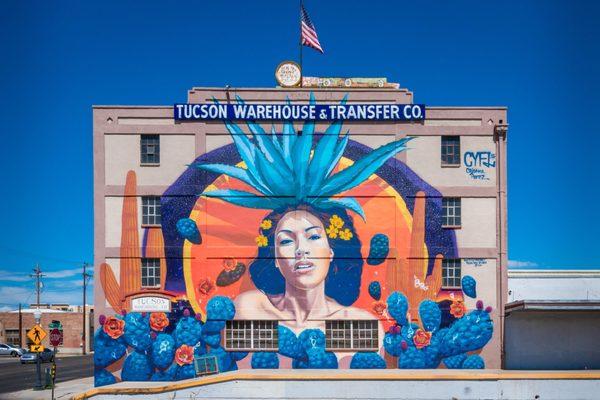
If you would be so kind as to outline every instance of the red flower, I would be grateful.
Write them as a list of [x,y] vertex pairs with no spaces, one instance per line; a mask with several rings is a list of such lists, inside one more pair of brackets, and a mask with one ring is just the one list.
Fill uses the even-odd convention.
[[150,314],[150,325],[153,330],[158,331],[163,331],[169,324],[169,320],[165,313],[163,312],[154,312]]
[[103,331],[109,336],[114,339],[116,339],[123,335],[124,327],[125,323],[124,321],[113,316],[108,316],[105,321],[103,325]]
[[462,301],[454,301],[450,306],[450,314],[454,316],[456,318],[461,318],[466,312],[466,307]]
[[175,360],[178,365],[182,366],[186,364],[190,364],[193,362],[194,356],[194,351],[193,347],[184,344],[177,349],[175,355]]
[[381,301],[376,301],[372,303],[372,308],[375,313],[379,315],[383,315],[384,311],[387,309],[387,306],[385,302]]
[[202,295],[207,295],[214,289],[215,285],[213,281],[209,278],[204,278],[206,279],[201,280],[199,284],[198,289]]
[[422,329],[417,329],[414,336],[413,337],[413,341],[417,349],[420,349],[429,345],[431,340],[432,334],[431,332],[428,332]]

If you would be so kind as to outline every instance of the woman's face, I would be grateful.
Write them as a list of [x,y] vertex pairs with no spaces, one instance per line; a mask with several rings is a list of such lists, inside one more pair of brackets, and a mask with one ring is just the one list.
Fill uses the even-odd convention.
[[318,218],[309,212],[302,210],[287,212],[280,220],[275,230],[275,246],[276,264],[288,284],[302,290],[314,288],[324,281],[328,273],[330,263],[333,257],[333,252],[329,245],[323,224]]

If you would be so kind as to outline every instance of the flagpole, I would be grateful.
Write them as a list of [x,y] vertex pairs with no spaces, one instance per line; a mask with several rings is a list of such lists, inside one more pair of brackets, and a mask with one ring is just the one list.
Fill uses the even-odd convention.
[[[301,17],[299,27],[300,25],[300,37],[299,41],[300,49],[300,56],[299,60],[300,70],[300,87],[303,87],[303,55],[302,34],[302,19]],[[303,0],[300,0],[300,13],[302,13],[302,8]]]

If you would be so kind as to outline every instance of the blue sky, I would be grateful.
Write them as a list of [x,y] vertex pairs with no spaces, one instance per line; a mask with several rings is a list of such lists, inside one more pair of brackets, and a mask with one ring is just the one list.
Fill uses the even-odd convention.
[[[91,104],[169,104],[186,101],[186,89],[199,85],[274,86],[273,70],[281,60],[298,58],[298,1],[252,1],[202,2],[110,1],[96,2],[13,2],[4,5],[0,18],[0,109],[2,114],[0,160],[4,188],[0,203],[4,212],[0,245],[0,308],[33,300],[33,281],[26,276],[37,261],[48,274],[42,300],[81,303],[80,262],[93,260],[92,148]],[[505,105],[509,107],[509,257],[515,266],[592,268],[600,266],[598,247],[600,218],[596,206],[600,180],[597,152],[600,143],[597,116],[600,89],[599,2],[584,1],[524,1],[520,2],[442,1],[414,2],[305,0],[305,4],[315,24],[326,55],[305,49],[304,74],[314,76],[384,76],[415,92],[415,101],[431,105]]]

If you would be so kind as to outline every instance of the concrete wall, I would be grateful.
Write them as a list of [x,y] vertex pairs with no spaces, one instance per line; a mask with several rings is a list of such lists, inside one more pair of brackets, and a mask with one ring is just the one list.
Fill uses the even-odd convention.
[[526,311],[513,312],[506,317],[505,346],[505,368],[509,369],[558,370],[581,369],[600,369],[600,347],[597,342],[600,337],[600,311],[591,312],[579,311]]

